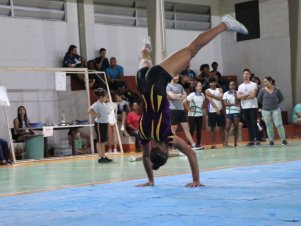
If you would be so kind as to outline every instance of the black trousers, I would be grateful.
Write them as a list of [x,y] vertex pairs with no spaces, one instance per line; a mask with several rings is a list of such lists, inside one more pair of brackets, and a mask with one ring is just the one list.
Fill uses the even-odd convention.
[[197,144],[201,145],[201,136],[202,122],[202,118],[204,117],[200,116],[196,117],[192,116],[189,116],[188,119],[189,128],[191,136],[193,137],[194,132],[196,129],[196,132]]
[[260,141],[258,128],[257,125],[257,108],[251,108],[249,109],[242,109],[242,114],[247,125],[248,130],[249,134],[249,141]]
[[6,160],[7,162],[10,158],[10,154],[7,141],[3,140],[5,139],[0,138],[0,159],[1,161]]

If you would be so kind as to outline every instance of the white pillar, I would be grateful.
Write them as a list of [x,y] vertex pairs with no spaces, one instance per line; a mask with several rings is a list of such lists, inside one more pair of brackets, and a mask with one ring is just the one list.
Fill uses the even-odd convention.
[[97,49],[94,49],[95,36],[94,31],[95,24],[94,19],[94,9],[93,0],[78,0],[78,19],[79,33],[80,51],[80,55],[84,57],[87,60],[92,58],[93,60],[96,56],[95,54],[96,50]]
[[301,88],[300,90],[301,78],[301,40],[301,5],[300,0],[299,1],[298,8],[299,6],[298,13],[298,25],[297,42],[296,49],[297,47],[296,62],[296,80],[294,81],[295,87],[294,86],[295,91],[294,96],[294,103],[299,102],[301,102]]
[[288,1],[289,7],[290,32],[291,55],[291,67],[292,87],[292,91],[293,103],[296,104],[296,103],[301,101],[301,91],[300,87],[301,81],[301,63],[300,65],[301,59],[301,28],[300,30],[301,24],[301,5],[300,0],[295,0],[297,1]]
[[165,29],[165,17],[164,0],[147,0],[147,11],[148,29],[148,33],[151,37],[152,44],[152,48],[153,50],[151,54],[153,61],[154,65],[160,63],[166,56],[166,50]]

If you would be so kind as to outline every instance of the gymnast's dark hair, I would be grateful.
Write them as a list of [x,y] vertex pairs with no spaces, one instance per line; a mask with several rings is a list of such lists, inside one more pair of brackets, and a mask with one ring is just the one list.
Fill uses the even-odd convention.
[[272,85],[275,85],[275,80],[270,76],[268,76],[263,79],[265,79],[272,83]]
[[157,170],[166,163],[168,158],[168,154],[163,152],[161,149],[156,147],[157,148],[152,148],[151,152],[150,153],[150,159],[153,164],[152,167],[153,170]]

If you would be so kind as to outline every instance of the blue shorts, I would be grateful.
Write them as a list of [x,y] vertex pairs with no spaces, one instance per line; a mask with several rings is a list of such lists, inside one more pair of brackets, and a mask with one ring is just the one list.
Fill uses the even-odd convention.
[[226,114],[226,119],[234,120],[232,119],[236,118],[239,118],[240,120],[241,114],[239,113],[234,113],[230,114]]

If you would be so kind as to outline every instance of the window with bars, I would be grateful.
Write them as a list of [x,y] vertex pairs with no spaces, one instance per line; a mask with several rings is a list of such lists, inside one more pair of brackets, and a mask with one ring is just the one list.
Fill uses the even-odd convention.
[[66,12],[65,11],[65,0],[0,0],[0,16],[16,17],[25,18],[45,19],[54,20],[59,20],[64,21]]
[[[94,0],[94,6],[95,22],[105,24],[126,26],[141,27],[147,27],[147,23],[146,0]],[[210,6],[182,3],[165,2],[165,10],[166,28],[172,29],[189,30],[208,30],[211,26],[211,13]]]

